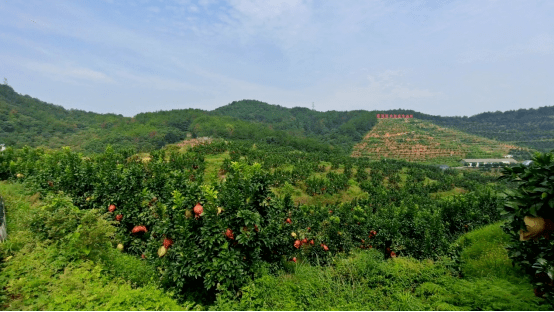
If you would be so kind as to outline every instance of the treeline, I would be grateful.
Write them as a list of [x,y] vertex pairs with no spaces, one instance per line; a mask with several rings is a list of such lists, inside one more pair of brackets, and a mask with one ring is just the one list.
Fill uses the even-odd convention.
[[448,117],[432,116],[409,110],[367,111],[361,110],[344,112],[336,111],[318,112],[307,108],[297,107],[291,109],[254,100],[236,101],[212,111],[189,109],[141,113],[132,118],[113,114],[100,114],[78,110],[68,110],[63,107],[43,102],[27,95],[21,95],[5,84],[0,86],[0,143],[18,148],[23,146],[57,148],[69,145],[75,150],[87,153],[100,153],[110,144],[116,149],[133,148],[138,151],[148,152],[185,139],[189,135],[196,137],[208,137],[269,143],[284,146],[291,146],[305,151],[328,150],[348,154],[352,148],[377,122],[376,113],[401,114],[410,114],[417,118],[431,121],[439,125],[458,129],[465,132],[489,138],[546,151],[554,148],[554,107],[504,112],[485,113],[469,117]]
[[536,109],[522,109],[503,112],[487,112],[469,117],[446,117],[425,115],[421,114],[418,118],[425,119],[442,126],[454,128],[468,133],[500,141],[512,143],[521,146],[530,147],[542,152],[547,152],[554,149],[554,106],[549,106]]

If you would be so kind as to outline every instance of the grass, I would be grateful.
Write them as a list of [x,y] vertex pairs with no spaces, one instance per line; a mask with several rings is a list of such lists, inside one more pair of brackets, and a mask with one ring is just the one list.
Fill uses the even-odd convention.
[[456,187],[454,189],[447,191],[432,193],[430,194],[431,198],[436,199],[437,199],[450,196],[458,195],[466,193],[468,191],[462,188]]
[[206,167],[204,173],[204,179],[206,184],[209,184],[219,180],[219,171],[225,159],[230,159],[229,152],[219,154],[211,155],[206,155],[204,160]]
[[[0,244],[1,273],[0,278],[0,309],[5,310],[179,310],[200,308],[193,303],[180,304],[172,298],[172,294],[166,293],[158,287],[156,270],[139,259],[120,252],[114,248],[104,250],[94,258],[84,256],[64,239],[58,241],[45,239],[32,231],[30,225],[37,221],[34,216],[39,215],[44,206],[38,195],[24,196],[25,190],[21,185],[0,182],[0,194],[5,198],[8,240]],[[98,214],[95,224],[96,234],[105,230],[110,232]],[[81,239],[86,239],[85,235],[81,235]]]
[[464,278],[460,278],[450,269],[452,262],[449,258],[435,262],[428,260],[417,260],[409,258],[384,259],[383,254],[373,250],[360,250],[342,258],[337,258],[334,265],[322,267],[309,265],[301,260],[296,264],[290,263],[288,269],[276,275],[264,275],[242,289],[242,299],[232,300],[220,297],[211,309],[220,310],[552,310],[543,300],[534,296],[532,286],[524,275],[517,268],[513,268],[503,246],[507,239],[497,223],[464,235],[455,244],[464,246],[461,255]]

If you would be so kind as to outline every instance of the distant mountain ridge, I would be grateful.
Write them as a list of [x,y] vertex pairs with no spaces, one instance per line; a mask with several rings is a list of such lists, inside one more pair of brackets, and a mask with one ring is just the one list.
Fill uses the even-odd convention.
[[140,151],[146,151],[181,141],[189,135],[196,137],[206,136],[234,140],[246,140],[311,149],[342,151],[348,154],[377,123],[376,113],[397,114],[412,114],[416,118],[429,121],[441,126],[455,129],[487,138],[546,151],[554,148],[554,106],[505,112],[483,113],[470,117],[448,117],[434,116],[410,110],[399,109],[383,111],[333,111],[321,112],[302,107],[288,108],[255,100],[236,101],[211,111],[188,109],[142,113],[131,118],[113,114],[101,114],[65,108],[44,102],[26,95],[20,95],[7,85],[0,85],[0,142],[10,146],[20,147],[25,145],[55,148],[66,146],[85,152],[100,152],[109,144],[119,148],[134,148]]

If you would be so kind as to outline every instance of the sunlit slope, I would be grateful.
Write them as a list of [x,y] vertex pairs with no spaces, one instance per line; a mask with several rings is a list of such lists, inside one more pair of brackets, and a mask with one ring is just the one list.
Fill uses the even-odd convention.
[[368,157],[374,159],[388,158],[401,159],[412,161],[457,161],[463,158],[501,158],[505,155],[512,153],[519,154],[528,152],[528,149],[465,133],[460,131],[438,126],[432,123],[413,118],[415,119],[380,119],[374,128],[364,136],[363,140],[354,146],[351,156],[356,157]]

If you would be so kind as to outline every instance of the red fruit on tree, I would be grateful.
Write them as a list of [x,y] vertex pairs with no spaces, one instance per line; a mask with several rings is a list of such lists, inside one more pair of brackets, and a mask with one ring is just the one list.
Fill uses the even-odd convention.
[[146,259],[145,255],[143,253],[141,256],[142,259]]
[[307,238],[305,238],[302,240],[302,244],[304,244],[308,243],[308,242]]
[[292,261],[296,263],[297,261],[296,257],[294,257],[293,256]]
[[313,245],[314,245],[314,240],[312,240],[314,239],[310,240],[310,244]]
[[301,244],[301,241],[300,240],[296,240],[294,244],[294,247],[298,248],[296,249],[300,248]]
[[108,209],[109,212],[114,212],[116,210],[116,206],[113,204],[111,204]]
[[397,255],[396,254],[393,250],[390,254],[391,258],[396,258]]
[[199,203],[197,203],[193,210],[195,214],[197,217],[201,215],[203,212],[203,206]]
[[168,248],[173,244],[173,240],[168,238],[165,238],[163,242],[163,246],[167,249]]
[[287,218],[286,221],[286,223],[291,224],[292,222],[290,218]]
[[136,226],[132,229],[132,233],[134,234],[139,233],[143,232],[141,233],[145,233],[147,232],[147,228],[144,226]]
[[322,246],[324,250],[327,251],[329,250],[328,246],[324,244],[321,244],[321,248]]
[[116,215],[115,219],[118,221],[121,221],[123,217],[123,215],[121,214],[117,214],[119,215]]
[[234,235],[232,230],[228,228],[225,233],[225,236],[230,239],[232,240],[234,239]]

